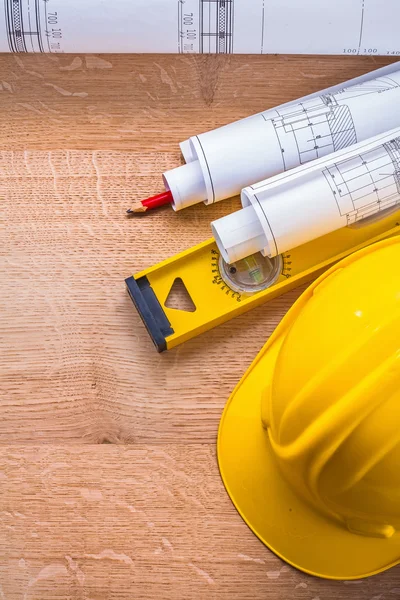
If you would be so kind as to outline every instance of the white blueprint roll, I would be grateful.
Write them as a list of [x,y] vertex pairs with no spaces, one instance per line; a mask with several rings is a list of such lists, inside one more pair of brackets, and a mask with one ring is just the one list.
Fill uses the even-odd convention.
[[241,197],[244,209],[213,222],[212,229],[219,248],[226,262],[234,262],[260,250],[266,256],[272,257],[343,227],[351,225],[394,209],[400,206],[400,127],[323,158],[243,189]]
[[235,53],[263,54],[270,53],[363,55],[400,55],[400,39],[396,28],[400,18],[400,3],[395,0],[159,0],[0,0],[0,48],[0,52],[136,52],[167,53]]
[[[369,75],[346,83],[344,87],[337,86],[234,123],[190,138],[191,151],[186,160],[199,160],[207,191],[206,205],[238,194],[243,187],[340,150],[400,125],[400,64],[396,63]],[[182,149],[187,147],[187,141]]]

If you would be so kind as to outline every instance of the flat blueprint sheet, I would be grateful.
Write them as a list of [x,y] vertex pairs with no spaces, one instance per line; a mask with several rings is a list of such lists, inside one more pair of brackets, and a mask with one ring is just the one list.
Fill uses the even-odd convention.
[[52,53],[75,52],[214,53],[246,53],[255,54],[272,53],[323,54],[400,55],[400,38],[397,31],[397,24],[400,19],[400,0],[0,0],[1,7],[0,24],[0,52],[48,52]]

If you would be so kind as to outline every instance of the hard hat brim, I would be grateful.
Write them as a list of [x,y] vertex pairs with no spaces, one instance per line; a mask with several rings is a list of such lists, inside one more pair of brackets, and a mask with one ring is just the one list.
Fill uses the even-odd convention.
[[304,502],[294,493],[281,474],[270,445],[267,432],[262,426],[261,415],[261,395],[258,383],[265,378],[268,357],[265,355],[257,358],[233,393],[223,413],[218,436],[218,461],[222,478],[228,493],[236,508],[246,523],[265,545],[277,555],[291,565],[311,575],[332,579],[358,579],[379,573],[400,562],[400,537],[397,533],[390,539],[373,538],[350,533],[346,528],[318,513]]
[[[312,284],[289,311],[234,390],[223,412],[218,435],[218,461],[223,482],[232,501],[246,523],[265,545],[286,562],[311,575],[332,579],[358,579],[376,574],[400,563],[400,531],[388,539],[363,536],[348,531],[344,525],[328,518],[297,496],[281,474],[270,444],[267,431],[263,427],[261,417],[261,396],[264,388],[272,379],[276,355],[274,344],[300,311],[318,284],[336,270],[336,265]],[[339,263],[340,268],[354,260],[354,255]],[[381,246],[397,242],[393,239],[380,242]],[[356,254],[361,255],[370,252],[370,247]]]

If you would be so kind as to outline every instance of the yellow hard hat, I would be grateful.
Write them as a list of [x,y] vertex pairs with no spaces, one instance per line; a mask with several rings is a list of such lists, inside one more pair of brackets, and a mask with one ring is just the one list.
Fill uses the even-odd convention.
[[400,236],[378,243],[352,255],[336,265],[314,282],[291,308],[231,395],[221,421],[218,440],[218,457],[221,474],[229,495],[243,518],[258,537],[279,556],[292,565],[310,574],[331,579],[355,579],[378,573],[400,563]]

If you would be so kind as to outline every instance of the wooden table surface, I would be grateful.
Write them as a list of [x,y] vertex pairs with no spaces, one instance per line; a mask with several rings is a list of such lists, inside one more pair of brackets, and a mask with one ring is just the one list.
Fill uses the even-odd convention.
[[218,474],[215,447],[220,414],[232,389],[299,292],[294,292],[162,355],[157,354],[125,291],[123,278],[208,238],[210,221],[239,207],[238,198],[207,208],[199,205],[177,215],[168,209],[132,221],[124,216],[133,199],[161,190],[160,172],[180,163],[178,142],[196,133],[208,130],[387,64],[385,58],[94,56],[4,56],[0,57],[0,446],[0,600],[138,600],[142,599],[329,600],[394,600],[400,597],[400,568],[358,583],[330,582],[308,577],[285,565],[258,541],[234,510]]

